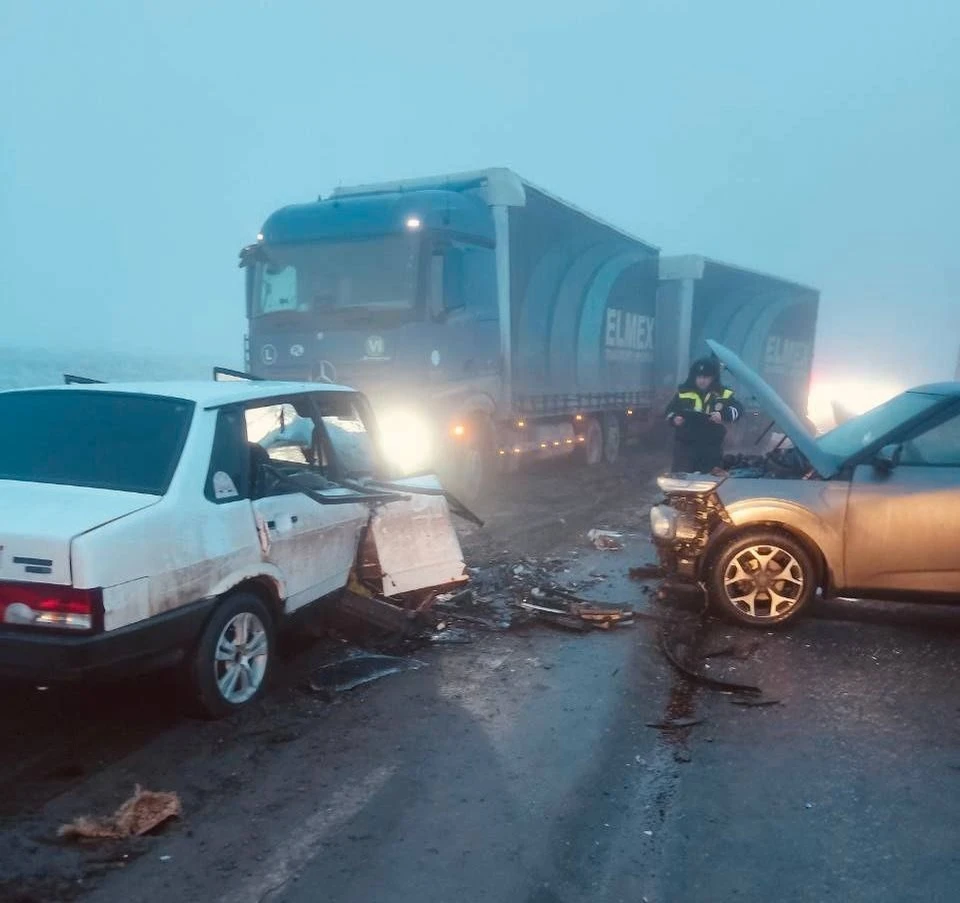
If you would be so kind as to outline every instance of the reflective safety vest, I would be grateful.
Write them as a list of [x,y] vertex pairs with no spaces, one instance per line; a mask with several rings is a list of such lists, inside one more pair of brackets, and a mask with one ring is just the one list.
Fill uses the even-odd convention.
[[680,391],[677,396],[682,402],[687,403],[695,412],[702,413],[709,412],[714,406],[716,402],[724,402],[733,397],[733,390],[725,387],[720,393],[708,392],[706,396],[702,398],[698,392],[694,391]]

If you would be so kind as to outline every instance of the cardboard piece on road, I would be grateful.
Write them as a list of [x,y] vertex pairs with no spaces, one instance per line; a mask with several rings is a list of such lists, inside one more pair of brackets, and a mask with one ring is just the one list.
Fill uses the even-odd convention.
[[79,817],[72,822],[62,826],[58,831],[58,836],[63,839],[77,841],[113,840],[145,835],[170,819],[182,816],[181,802],[177,793],[145,791],[137,784],[133,795],[110,816],[106,818]]

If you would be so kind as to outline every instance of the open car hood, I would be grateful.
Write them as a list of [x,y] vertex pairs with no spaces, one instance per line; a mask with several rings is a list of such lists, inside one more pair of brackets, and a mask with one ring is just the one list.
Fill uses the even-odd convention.
[[821,477],[830,478],[840,470],[843,463],[842,459],[825,453],[818,445],[801,419],[760,376],[749,367],[733,352],[716,342],[708,340],[707,344],[733,376],[737,379],[743,388],[753,394],[763,411],[770,417]]

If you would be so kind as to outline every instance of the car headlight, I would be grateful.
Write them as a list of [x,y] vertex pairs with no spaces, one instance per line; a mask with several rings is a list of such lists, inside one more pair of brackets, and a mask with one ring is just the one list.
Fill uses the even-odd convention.
[[689,478],[669,476],[660,476],[657,481],[658,488],[665,494],[692,494],[701,495],[714,491],[723,479],[712,477],[705,477]]
[[651,508],[650,515],[651,530],[652,534],[655,538],[664,540],[673,539],[676,534],[677,514],[673,509],[666,506],[655,506]]
[[388,462],[405,474],[420,472],[430,468],[433,455],[433,430],[429,420],[413,411],[389,411],[377,417],[381,439],[382,451]]

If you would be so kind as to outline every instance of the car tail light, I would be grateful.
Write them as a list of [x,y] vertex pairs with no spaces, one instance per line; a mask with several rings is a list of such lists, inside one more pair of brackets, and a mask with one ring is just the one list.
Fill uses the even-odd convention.
[[0,583],[0,620],[4,624],[68,630],[92,630],[96,617],[102,609],[102,591],[98,589],[80,589],[42,584]]

